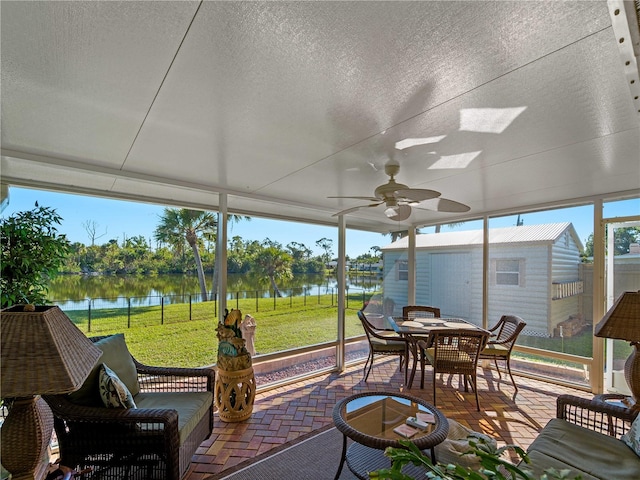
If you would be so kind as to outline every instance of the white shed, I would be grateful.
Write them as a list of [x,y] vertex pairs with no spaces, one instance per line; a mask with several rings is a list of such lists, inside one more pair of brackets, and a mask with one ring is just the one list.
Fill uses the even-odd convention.
[[[526,333],[530,335],[550,336],[558,333],[562,321],[566,337],[583,327],[580,300],[583,288],[580,270],[582,244],[572,223],[560,223],[490,229],[488,318],[491,325],[504,314],[517,314],[527,321]],[[442,316],[463,318],[477,324],[482,323],[482,284],[483,230],[466,231],[416,235],[416,303],[440,307]],[[407,237],[382,247],[384,266],[384,296],[392,298],[398,311],[406,302],[408,290]]]

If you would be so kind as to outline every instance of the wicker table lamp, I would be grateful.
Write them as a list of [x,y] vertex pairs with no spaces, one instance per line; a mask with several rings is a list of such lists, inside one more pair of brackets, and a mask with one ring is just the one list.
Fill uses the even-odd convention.
[[626,340],[630,342],[633,349],[624,366],[624,375],[636,406],[640,404],[640,291],[636,292],[624,292],[595,327],[594,336]]
[[12,479],[42,479],[48,466],[44,455],[50,442],[53,426],[53,415],[47,404],[39,395],[68,393],[78,389],[87,377],[102,353],[71,321],[57,306],[36,307],[36,311],[24,311],[24,305],[19,305],[0,311],[1,396],[9,406],[9,411],[1,430],[1,457],[3,466],[12,474]]

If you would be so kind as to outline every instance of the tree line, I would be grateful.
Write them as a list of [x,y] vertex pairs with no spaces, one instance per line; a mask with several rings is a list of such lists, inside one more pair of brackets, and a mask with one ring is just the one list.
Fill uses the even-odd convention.
[[[139,236],[127,237],[120,243],[116,240],[110,240],[102,245],[95,245],[97,227],[94,221],[83,224],[93,244],[88,246],[81,243],[71,244],[64,271],[69,272],[112,274],[197,274],[203,301],[207,301],[207,291],[217,291],[218,255],[216,251],[216,239],[218,215],[207,212],[185,209],[165,208],[154,233],[156,248],[152,248],[151,241]],[[321,238],[315,244],[323,253],[315,256],[311,247],[294,240],[285,246],[268,238],[261,241],[244,239],[235,235],[229,242],[227,250],[227,272],[234,274],[251,273],[269,279],[272,289],[279,295],[278,283],[296,274],[323,273],[333,254],[333,239]],[[375,263],[378,256],[366,253],[356,259],[361,263]],[[229,222],[250,221],[250,217],[230,215]],[[212,287],[208,289],[206,278],[210,273],[214,273]],[[378,247],[371,247],[375,254],[380,251]]]

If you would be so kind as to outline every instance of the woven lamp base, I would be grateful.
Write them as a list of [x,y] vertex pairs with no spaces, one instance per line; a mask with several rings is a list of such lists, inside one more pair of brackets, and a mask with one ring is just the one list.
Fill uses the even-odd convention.
[[625,363],[624,370],[624,374],[636,406],[640,405],[640,342],[632,342],[632,351]]
[[2,464],[12,475],[12,480],[39,480],[44,477],[48,464],[47,448],[51,439],[53,428],[53,415],[49,407],[41,397],[25,397],[15,399],[1,429],[1,452]]
[[218,367],[215,383],[214,398],[220,419],[225,422],[239,422],[248,419],[252,413],[255,396],[255,380],[253,367],[240,370],[227,371]]

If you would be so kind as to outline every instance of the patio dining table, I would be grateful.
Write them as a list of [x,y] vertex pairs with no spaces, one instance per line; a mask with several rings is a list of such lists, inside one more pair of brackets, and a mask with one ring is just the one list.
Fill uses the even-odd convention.
[[[418,358],[418,350],[417,341],[421,339],[430,343],[432,339],[432,332],[450,329],[467,329],[486,332],[486,330],[476,325],[461,318],[415,318],[410,320],[403,317],[387,316],[387,322],[396,333],[408,339],[413,359],[411,371],[408,382],[407,387],[411,389],[415,374]],[[405,368],[408,368],[408,362],[405,362]]]

